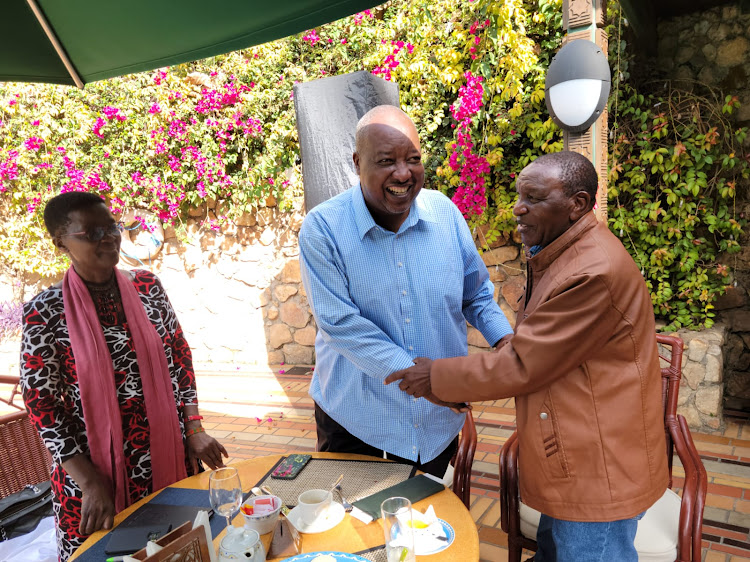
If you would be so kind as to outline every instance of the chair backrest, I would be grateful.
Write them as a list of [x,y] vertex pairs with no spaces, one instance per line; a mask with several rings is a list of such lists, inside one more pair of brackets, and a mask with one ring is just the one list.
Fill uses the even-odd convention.
[[662,334],[657,334],[656,338],[661,362],[662,390],[662,395],[665,421],[664,425],[667,447],[667,454],[670,477],[669,487],[672,488],[672,473],[674,442],[670,428],[677,424],[677,406],[681,375],[681,371],[684,343],[679,337]]
[[31,423],[26,410],[5,415],[0,417],[0,498],[5,497],[22,489],[28,484],[37,484],[50,479],[51,458],[45,446],[38,433]]
[[471,475],[471,469],[477,445],[477,434],[474,419],[470,410],[466,416],[465,422],[461,432],[457,451],[453,461],[454,470],[452,490],[462,500],[468,509],[471,501],[470,497],[471,487],[470,483]]

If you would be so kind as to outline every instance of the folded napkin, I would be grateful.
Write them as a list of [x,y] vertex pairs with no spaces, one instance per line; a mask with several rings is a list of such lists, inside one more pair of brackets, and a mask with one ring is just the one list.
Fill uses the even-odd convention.
[[384,500],[393,497],[404,497],[414,503],[441,491],[445,489],[444,485],[433,480],[424,475],[418,475],[357,501],[353,502],[354,509],[352,510],[351,515],[366,523],[381,517],[381,505]]
[[416,510],[412,509],[412,523],[414,534],[415,554],[420,555],[429,554],[440,550],[447,545],[448,538],[442,525],[435,513],[433,506],[431,504],[423,514]]

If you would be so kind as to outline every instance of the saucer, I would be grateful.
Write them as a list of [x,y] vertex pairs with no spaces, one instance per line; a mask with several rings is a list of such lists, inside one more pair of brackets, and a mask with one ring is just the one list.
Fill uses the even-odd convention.
[[[432,546],[425,549],[425,542],[417,540],[415,536],[415,554],[418,556],[431,555],[442,551],[449,547],[453,542],[455,538],[455,532],[451,525],[442,519],[438,519],[438,521],[442,527],[444,535],[448,540],[446,541],[440,541],[439,539],[431,540],[426,544]],[[425,529],[418,529],[414,531],[417,536],[421,532],[426,534],[430,533]]]
[[328,555],[333,557],[338,562],[369,562],[367,559],[355,554],[351,554],[347,553],[330,551],[323,551],[319,552],[315,552],[299,554],[283,560],[283,562],[307,562],[312,561],[317,557],[323,555]]
[[340,503],[332,502],[330,507],[327,511],[325,515],[317,519],[313,524],[309,525],[304,524],[301,520],[301,511],[298,506],[292,509],[288,514],[287,518],[298,531],[308,534],[322,533],[331,529],[338,525],[344,519],[345,513],[345,509]]

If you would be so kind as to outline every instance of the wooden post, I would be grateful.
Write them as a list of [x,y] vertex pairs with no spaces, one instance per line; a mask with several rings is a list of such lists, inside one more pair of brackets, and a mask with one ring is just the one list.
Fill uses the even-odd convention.
[[[564,149],[577,152],[585,156],[595,165],[599,178],[599,185],[596,199],[597,203],[596,215],[598,220],[607,221],[608,129],[608,113],[605,107],[597,121],[587,130],[581,133],[574,133],[564,132]],[[584,39],[589,40],[601,47],[606,56],[608,50],[608,38],[603,28],[606,14],[606,0],[563,0],[563,25],[567,33],[564,39],[563,44],[573,40]]]

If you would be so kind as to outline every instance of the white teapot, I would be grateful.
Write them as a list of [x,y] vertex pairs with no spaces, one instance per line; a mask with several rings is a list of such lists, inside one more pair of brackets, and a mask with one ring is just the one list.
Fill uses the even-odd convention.
[[242,560],[248,562],[266,562],[266,554],[259,535],[255,530],[232,527],[228,528],[226,536],[222,539],[219,549],[219,562],[226,562]]

